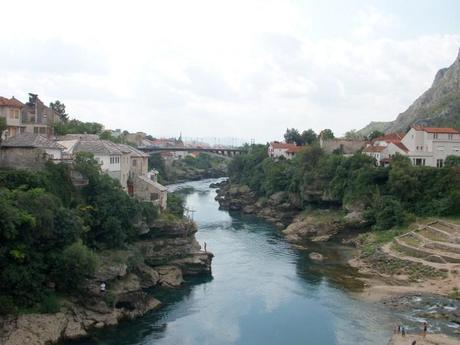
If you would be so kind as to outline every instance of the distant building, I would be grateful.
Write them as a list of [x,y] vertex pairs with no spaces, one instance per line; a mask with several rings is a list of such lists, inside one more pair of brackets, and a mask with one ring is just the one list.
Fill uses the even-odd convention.
[[401,141],[405,134],[395,133],[390,133],[383,136],[376,138],[366,145],[362,153],[372,157],[376,159],[376,165],[383,166],[387,166],[390,162],[392,157],[397,153],[403,155],[407,155],[408,151],[409,151]]
[[64,148],[60,145],[39,134],[27,133],[21,133],[5,140],[0,147],[0,166],[6,168],[40,170],[48,160],[61,161]]
[[268,149],[268,153],[269,157],[276,159],[278,159],[282,157],[286,159],[291,159],[299,152],[304,148],[302,146],[298,146],[295,144],[284,143],[278,142],[271,142],[269,145]]
[[36,94],[29,93],[29,100],[21,109],[21,123],[25,128],[25,132],[43,135],[49,137],[53,135],[54,131],[54,124],[61,121],[59,117],[54,110],[47,106],[40,100]]
[[8,128],[6,133],[1,133],[3,138],[11,137],[24,132],[42,135],[48,137],[52,136],[54,132],[54,124],[61,120],[54,110],[47,106],[34,94],[29,94],[29,101],[24,104],[13,97],[9,99],[0,96],[0,116],[6,118]]
[[21,124],[21,108],[25,105],[13,97],[9,99],[0,96],[0,117],[5,118],[7,126],[5,133],[0,133],[0,138],[5,139],[14,136],[25,131],[25,127]]
[[118,144],[105,140],[79,140],[77,134],[65,139],[57,142],[64,147],[64,157],[73,157],[79,152],[88,152],[93,154],[95,159],[99,162],[102,171],[113,178],[118,180],[123,189],[131,196],[141,201],[151,202],[162,209],[166,209],[167,195],[167,189],[157,182],[156,174],[148,171],[148,160],[149,156],[141,151],[131,146],[123,144]]
[[410,158],[413,165],[422,166],[443,167],[447,156],[451,155],[460,156],[460,132],[453,128],[439,128],[429,127],[413,126],[406,134],[401,141],[408,149],[407,156]]

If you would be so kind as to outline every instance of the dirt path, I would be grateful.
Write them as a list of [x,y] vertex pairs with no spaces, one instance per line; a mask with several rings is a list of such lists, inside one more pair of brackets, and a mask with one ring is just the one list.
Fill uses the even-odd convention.
[[410,334],[403,337],[400,335],[394,335],[390,341],[388,345],[411,345],[415,339],[417,345],[460,345],[460,340],[443,335],[439,334],[428,334],[425,339],[420,335],[410,335]]

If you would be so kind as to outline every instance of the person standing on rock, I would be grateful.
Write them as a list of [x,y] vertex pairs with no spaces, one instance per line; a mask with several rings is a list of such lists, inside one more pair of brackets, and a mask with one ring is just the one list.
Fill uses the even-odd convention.
[[100,290],[101,294],[105,293],[106,289],[106,285],[105,282],[102,282],[100,285]]
[[204,252],[207,253],[207,244],[208,243],[204,242]]
[[424,322],[423,325],[423,336],[425,339],[427,332],[427,326],[428,328],[427,322]]
[[405,327],[402,327],[401,329],[401,333],[402,337],[405,337],[406,333],[405,331]]

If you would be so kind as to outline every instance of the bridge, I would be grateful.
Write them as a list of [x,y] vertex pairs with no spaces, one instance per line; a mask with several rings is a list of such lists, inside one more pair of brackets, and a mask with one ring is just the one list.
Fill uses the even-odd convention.
[[146,146],[138,146],[137,148],[142,151],[147,153],[166,152],[175,152],[179,151],[184,152],[201,152],[218,155],[222,156],[231,157],[242,154],[242,153],[246,153],[246,150],[238,148],[214,148],[192,147],[168,147]]

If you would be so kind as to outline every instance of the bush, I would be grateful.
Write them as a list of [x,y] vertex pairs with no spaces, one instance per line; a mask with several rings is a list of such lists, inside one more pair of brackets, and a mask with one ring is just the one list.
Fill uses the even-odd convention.
[[168,193],[167,204],[167,210],[173,215],[177,217],[182,218],[184,214],[184,199],[177,193],[170,193],[169,195]]
[[88,248],[80,241],[78,241],[64,249],[61,255],[57,266],[59,271],[57,283],[59,290],[67,292],[76,292],[81,290],[87,277],[92,276],[95,272],[99,264],[99,260],[96,254]]
[[0,296],[0,315],[4,315],[15,314],[17,311],[17,309],[11,296]]
[[60,304],[56,295],[52,294],[47,294],[43,299],[40,305],[40,312],[43,313],[49,313],[47,314],[55,313],[59,312],[60,308]]

